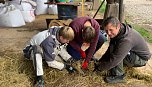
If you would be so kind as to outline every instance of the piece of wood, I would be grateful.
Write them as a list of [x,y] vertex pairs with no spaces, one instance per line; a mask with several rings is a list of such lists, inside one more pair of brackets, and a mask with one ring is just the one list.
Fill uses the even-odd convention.
[[119,4],[118,3],[114,3],[112,4],[108,4],[106,5],[106,9],[104,15],[104,19],[110,16],[113,16],[118,18],[119,16]]

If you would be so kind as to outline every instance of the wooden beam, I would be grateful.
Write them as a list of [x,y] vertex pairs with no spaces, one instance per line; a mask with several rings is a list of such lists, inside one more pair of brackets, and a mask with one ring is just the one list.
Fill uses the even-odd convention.
[[82,0],[82,16],[84,16],[84,0]]
[[123,0],[119,0],[119,18],[120,22],[124,22],[124,9]]

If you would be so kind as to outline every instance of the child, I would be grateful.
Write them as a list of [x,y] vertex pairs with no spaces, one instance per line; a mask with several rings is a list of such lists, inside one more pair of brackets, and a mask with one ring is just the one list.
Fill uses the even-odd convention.
[[[100,30],[100,26],[98,22],[94,19],[87,17],[78,17],[80,18],[75,18],[70,24],[69,26],[72,28],[75,34],[75,36],[73,40],[69,42],[68,47],[67,45],[67,50],[70,55],[76,60],[80,60],[82,57],[84,60],[84,62],[82,64],[82,69],[88,69],[89,62],[91,59],[92,58],[93,60],[93,56],[100,48],[104,43],[107,40],[106,33],[105,34]],[[87,46],[88,48],[83,49],[83,46]]]
[[54,26],[49,29],[41,32],[40,32],[31,38],[30,43],[25,47],[23,51],[24,55],[27,59],[29,59],[33,61],[34,68],[36,72],[36,80],[38,87],[44,86],[44,82],[42,77],[43,73],[42,59],[45,59],[49,67],[55,68],[60,70],[64,69],[64,68],[68,70],[68,72],[72,73],[76,71],[76,69],[69,65],[65,64],[64,64],[62,60],[67,61],[71,60],[72,59],[70,55],[67,53],[66,48],[67,43],[69,43],[69,41],[73,40],[74,36],[74,32],[71,27],[66,27],[68,26],[63,27],[59,26]]

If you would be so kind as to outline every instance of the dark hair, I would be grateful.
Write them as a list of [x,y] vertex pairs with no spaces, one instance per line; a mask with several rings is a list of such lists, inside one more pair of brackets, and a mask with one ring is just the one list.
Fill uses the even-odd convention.
[[103,27],[106,27],[110,22],[113,26],[117,27],[117,26],[120,22],[118,19],[118,18],[111,16],[107,18],[103,21]]
[[91,26],[88,26],[84,27],[84,28],[82,32],[82,35],[84,42],[90,43],[91,42],[94,37],[95,39],[96,32],[95,34],[95,29]]

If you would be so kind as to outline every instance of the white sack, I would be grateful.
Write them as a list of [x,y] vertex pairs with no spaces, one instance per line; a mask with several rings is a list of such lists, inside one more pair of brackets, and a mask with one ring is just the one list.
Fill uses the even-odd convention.
[[34,9],[27,11],[21,11],[25,22],[33,22],[35,20]]
[[16,8],[21,10],[21,11],[25,10],[23,11],[27,10],[25,11],[33,9],[32,5],[30,3],[26,2],[21,2],[20,4],[15,1],[10,1],[9,0],[8,5],[14,5]]
[[36,1],[37,4],[35,14],[38,15],[43,14],[47,14],[48,5],[43,3],[47,2],[47,0],[43,0],[41,1]]
[[21,0],[23,1],[19,3],[19,2],[15,0],[16,1],[9,1],[7,2],[9,6],[10,5],[14,5],[14,6],[22,11],[25,10],[30,10],[35,8],[36,4],[36,2],[29,0],[25,1],[27,0]]
[[14,5],[16,8],[21,10],[22,12],[23,9],[21,5],[18,1],[14,0],[15,1],[9,1],[7,2],[9,6],[10,5]]
[[12,6],[6,7],[7,8],[7,12],[5,14],[1,14],[0,17],[0,26],[5,27],[19,27],[25,25],[25,22],[21,13],[20,10],[14,8],[16,7],[14,6],[10,5]]
[[5,14],[7,12],[7,8],[4,7],[6,7],[5,4],[0,3],[0,15],[3,14]]
[[28,11],[32,9],[33,9],[31,4],[26,2],[22,2],[21,5],[23,9],[23,11]]

